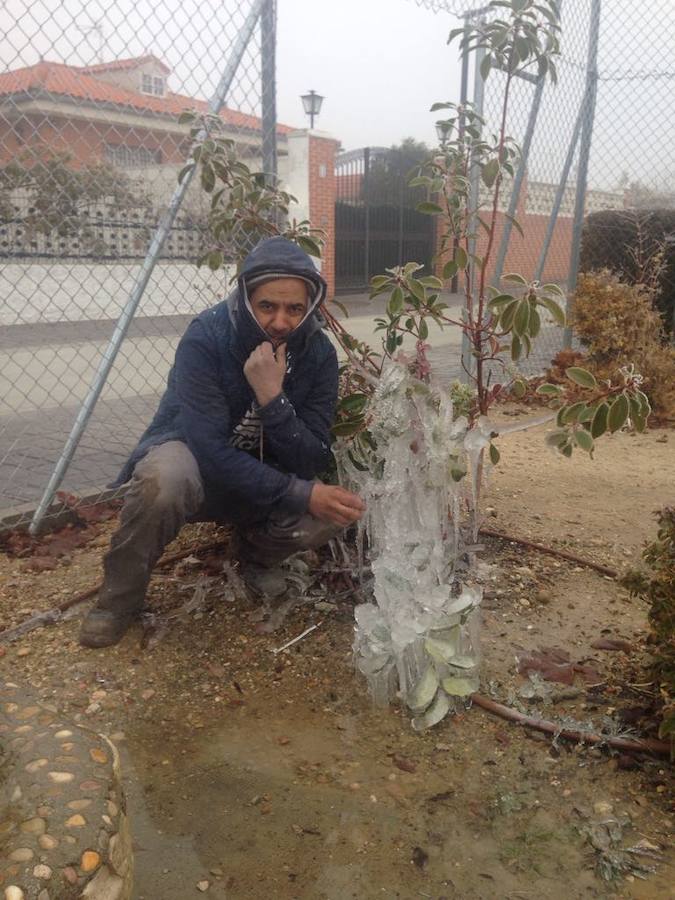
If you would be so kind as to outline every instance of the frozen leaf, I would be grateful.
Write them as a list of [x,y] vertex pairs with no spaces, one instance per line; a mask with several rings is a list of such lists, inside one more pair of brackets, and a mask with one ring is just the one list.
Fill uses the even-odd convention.
[[428,710],[423,715],[413,718],[412,722],[412,726],[415,731],[422,731],[432,727],[440,722],[446,716],[450,709],[450,701],[447,695],[443,691],[438,691],[435,700]]
[[439,680],[433,665],[429,665],[413,690],[407,702],[409,707],[413,713],[421,713],[431,704],[437,691]]
[[473,679],[451,676],[443,679],[442,684],[443,689],[450,695],[459,697],[468,696],[476,691],[477,687]]

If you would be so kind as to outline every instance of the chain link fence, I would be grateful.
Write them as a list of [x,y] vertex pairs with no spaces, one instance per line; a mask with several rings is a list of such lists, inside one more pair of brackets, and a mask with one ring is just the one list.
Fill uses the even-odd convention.
[[[116,473],[150,419],[165,384],[177,341],[192,315],[219,300],[227,288],[229,275],[195,267],[206,225],[207,205],[197,185],[189,188],[177,211],[171,207],[178,175],[191,149],[188,127],[177,122],[183,109],[205,111],[219,90],[227,89],[220,115],[242,158],[255,169],[276,170],[276,141],[283,159],[286,128],[277,133],[274,110],[274,50],[276,9],[273,0],[189,0],[177,5],[159,0],[65,0],[57,5],[44,0],[9,0],[4,4],[0,40],[4,69],[0,74],[0,435],[0,518],[25,522],[42,496],[67,443],[74,453],[59,487],[82,497],[96,497]],[[139,292],[139,273],[150,274],[134,312],[128,299]],[[155,235],[161,222],[168,228],[160,249]],[[117,355],[110,342],[114,332],[122,338]],[[114,357],[109,373],[101,380],[101,368]],[[72,430],[77,416],[83,428],[76,436]],[[158,256],[154,267],[147,262],[150,250]],[[90,396],[97,381],[101,396]],[[83,417],[83,403],[93,401]]]
[[[499,209],[514,213],[523,229],[523,237],[513,230],[503,246],[501,272],[518,271],[526,277],[558,282],[569,293],[568,312],[572,312],[573,294],[578,272],[608,267],[630,278],[631,260],[641,225],[651,243],[646,253],[665,246],[669,260],[661,285],[665,326],[672,328],[675,280],[675,212],[675,174],[675,123],[669,103],[675,79],[675,10],[669,0],[650,0],[640,5],[623,0],[560,0],[561,46],[557,85],[516,78],[511,88],[507,130],[523,148],[525,161],[519,194],[517,184],[507,186]],[[490,131],[497,131],[504,96],[505,74],[493,69],[485,83],[473,77],[474,59],[465,96],[482,111]],[[535,343],[535,351],[520,367],[528,373],[539,372],[572,336],[552,327],[545,328]],[[435,12],[448,12],[469,22],[494,13],[485,7],[446,0],[414,0],[418,5]],[[500,220],[498,240],[502,239],[505,222]]]

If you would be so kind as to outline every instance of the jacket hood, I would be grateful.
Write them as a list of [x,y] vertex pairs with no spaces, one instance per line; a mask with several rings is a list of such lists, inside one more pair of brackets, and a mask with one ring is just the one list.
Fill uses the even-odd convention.
[[301,278],[309,283],[313,292],[305,317],[289,336],[287,343],[288,352],[297,355],[303,352],[309,338],[326,323],[320,313],[320,307],[326,296],[327,286],[308,254],[294,243],[282,237],[274,237],[260,242],[245,259],[237,280],[237,288],[226,298],[229,311],[237,337],[237,342],[246,358],[261,342],[269,338],[256,319],[250,307],[246,282],[251,279],[267,274]]

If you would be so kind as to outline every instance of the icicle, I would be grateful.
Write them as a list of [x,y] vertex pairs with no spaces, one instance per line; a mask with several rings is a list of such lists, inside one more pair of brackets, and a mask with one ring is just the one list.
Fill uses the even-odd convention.
[[464,697],[478,688],[480,587],[472,581],[471,561],[460,518],[464,504],[474,507],[478,497],[476,463],[495,428],[485,419],[470,430],[466,418],[453,419],[452,404],[446,392],[413,378],[404,362],[387,362],[367,411],[369,427],[378,452],[360,461],[364,471],[354,465],[343,443],[336,451],[341,481],[357,491],[367,503],[367,534],[376,603],[356,607],[355,665],[368,679],[369,689],[377,705],[387,704],[399,693],[415,717],[413,726],[417,731],[437,723],[456,707],[456,698]]

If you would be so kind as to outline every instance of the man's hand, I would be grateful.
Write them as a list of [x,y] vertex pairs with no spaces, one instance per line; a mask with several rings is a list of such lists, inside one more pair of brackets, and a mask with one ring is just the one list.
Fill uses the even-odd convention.
[[357,495],[338,486],[327,485],[320,483],[315,483],[312,488],[308,510],[315,518],[334,525],[347,526],[352,524],[361,519],[366,507],[362,499]]
[[279,395],[283,389],[283,383],[286,372],[286,345],[282,344],[276,349],[276,355],[271,343],[264,341],[250,355],[244,364],[243,371],[248,382],[254,392],[259,405],[264,406]]

